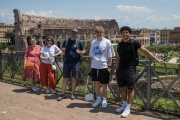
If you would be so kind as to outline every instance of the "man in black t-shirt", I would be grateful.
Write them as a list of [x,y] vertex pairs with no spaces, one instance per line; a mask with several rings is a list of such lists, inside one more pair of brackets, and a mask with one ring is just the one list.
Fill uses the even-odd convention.
[[[123,104],[121,107],[116,109],[116,112],[123,112],[121,116],[123,117],[127,117],[130,113],[130,109],[134,96],[134,81],[135,77],[136,69],[135,70],[137,64],[136,57],[138,57],[137,50],[139,50],[152,59],[158,61],[156,62],[162,63],[163,61],[158,59],[149,51],[142,45],[137,41],[129,38],[130,36],[131,31],[130,27],[126,26],[125,26],[120,29],[123,38],[122,43],[121,41],[118,45],[117,51],[116,66],[116,74],[118,86],[121,87],[122,94]],[[128,90],[128,102],[127,99],[127,88]]]

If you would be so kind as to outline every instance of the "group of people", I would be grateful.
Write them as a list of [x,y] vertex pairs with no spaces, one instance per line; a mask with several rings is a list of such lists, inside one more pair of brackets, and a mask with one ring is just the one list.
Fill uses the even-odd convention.
[[[118,43],[117,50],[117,54],[115,55],[114,49],[109,39],[104,38],[104,28],[101,26],[96,26],[95,31],[96,39],[92,41],[89,54],[90,58],[91,67],[90,71],[92,72],[92,80],[95,86],[96,99],[92,106],[92,107],[96,107],[101,105],[103,109],[107,107],[107,99],[108,87],[110,76],[112,61],[112,57],[116,56],[116,73],[118,86],[121,88],[122,94],[123,105],[115,110],[117,112],[122,112],[121,117],[127,117],[130,113],[130,109],[134,96],[134,90],[135,78],[137,62],[138,54],[137,50],[139,50],[152,59],[158,62],[162,63],[163,61],[158,59],[149,51],[142,45],[137,41],[130,38],[131,29],[127,26],[121,27],[122,41]],[[46,93],[51,93],[53,94],[57,92],[54,90],[56,87],[56,83],[54,77],[54,71],[52,67],[54,60],[55,56],[60,54],[65,53],[65,57],[63,65],[63,74],[62,91],[61,95],[57,99],[57,101],[60,101],[68,96],[64,93],[68,83],[68,79],[71,78],[71,93],[70,98],[75,99],[74,93],[76,86],[76,80],[78,76],[78,72],[80,60],[80,54],[84,54],[86,52],[83,43],[79,40],[77,38],[78,29],[74,28],[71,31],[71,37],[64,41],[61,49],[54,45],[54,40],[51,36],[46,39],[46,46],[42,47],[36,44],[36,39],[33,37],[29,39],[31,44],[28,48],[27,46],[24,57],[25,60],[24,65],[24,78],[30,81],[32,87],[32,91],[37,91],[40,89],[35,85],[40,79],[42,85],[46,87]],[[101,98],[100,94],[100,87],[102,84],[102,96]]]

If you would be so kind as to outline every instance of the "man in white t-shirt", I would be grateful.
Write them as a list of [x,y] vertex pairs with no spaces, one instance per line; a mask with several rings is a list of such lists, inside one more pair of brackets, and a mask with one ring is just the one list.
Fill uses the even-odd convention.
[[[92,81],[94,81],[95,85],[96,98],[97,98],[95,102],[94,102],[92,106],[95,107],[96,107],[102,103],[102,108],[106,108],[107,106],[107,100],[106,102],[107,96],[107,89],[109,81],[111,69],[112,59],[115,55],[113,47],[110,41],[110,40],[107,39],[103,37],[104,29],[103,27],[99,26],[97,26],[95,30],[95,32],[97,39],[93,41],[91,46],[90,49],[91,65],[92,77]],[[101,100],[100,91],[100,84],[102,84],[103,90],[103,100]]]

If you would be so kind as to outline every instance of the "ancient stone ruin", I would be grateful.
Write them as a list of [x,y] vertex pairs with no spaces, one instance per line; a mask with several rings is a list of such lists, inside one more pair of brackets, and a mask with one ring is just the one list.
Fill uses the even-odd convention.
[[[43,46],[43,42],[48,36],[52,36],[55,40],[55,44],[59,47],[61,47],[64,40],[68,38],[70,34],[70,30],[74,27],[78,28],[78,38],[82,40],[84,42],[89,42],[95,39],[96,37],[94,33],[94,30],[96,26],[103,26],[105,30],[105,37],[111,40],[112,43],[116,43],[120,41],[122,37],[119,33],[119,28],[118,24],[115,19],[104,19],[100,20],[88,19],[83,19],[63,18],[58,18],[48,17],[29,15],[25,15],[23,14],[21,15],[19,10],[14,8],[13,13],[14,11],[15,23],[14,22],[15,30],[15,37],[16,49],[19,50],[24,50],[29,44],[29,40],[30,36],[33,36],[37,38],[39,44]],[[149,41],[150,35],[146,29],[142,29],[141,31],[140,29],[138,33],[136,30],[132,36],[143,44],[148,45]]]

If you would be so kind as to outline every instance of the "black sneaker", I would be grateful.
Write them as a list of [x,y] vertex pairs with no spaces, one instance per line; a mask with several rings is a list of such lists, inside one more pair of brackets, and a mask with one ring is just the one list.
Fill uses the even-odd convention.
[[66,95],[65,94],[61,94],[61,96],[57,98],[57,101],[61,101],[61,100],[66,98]]

